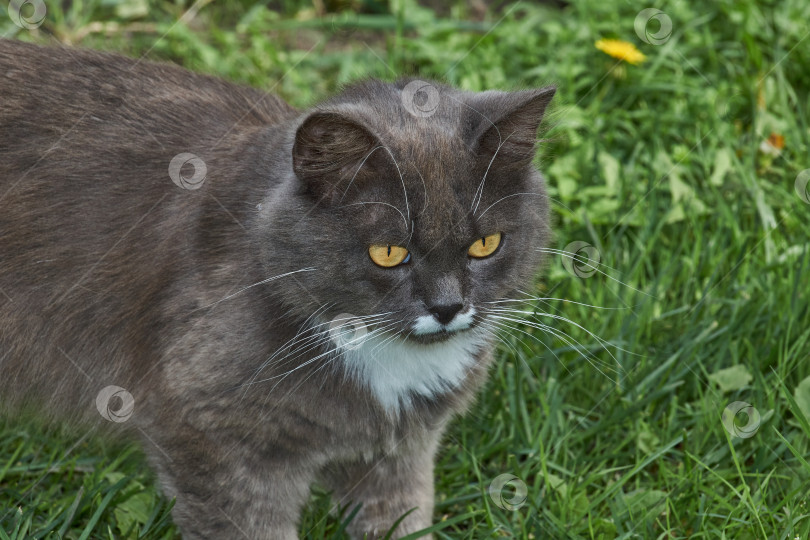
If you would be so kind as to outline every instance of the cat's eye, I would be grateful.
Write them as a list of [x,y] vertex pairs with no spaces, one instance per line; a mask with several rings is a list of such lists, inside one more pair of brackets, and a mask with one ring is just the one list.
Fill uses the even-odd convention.
[[471,257],[478,258],[484,258],[493,254],[501,243],[502,235],[501,233],[496,233],[494,234],[480,238],[469,247],[468,253]]
[[369,247],[369,255],[373,262],[379,266],[386,268],[394,267],[409,262],[411,257],[407,249],[398,246],[383,244],[374,244]]

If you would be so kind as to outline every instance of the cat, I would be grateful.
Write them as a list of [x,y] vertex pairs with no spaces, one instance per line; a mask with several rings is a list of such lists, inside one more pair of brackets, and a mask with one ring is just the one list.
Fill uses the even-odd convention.
[[172,517],[184,538],[295,539],[300,512],[314,483],[325,486],[341,506],[360,507],[347,529],[352,538],[381,538],[396,524],[396,538],[429,527],[433,508],[433,459],[448,420],[467,409],[492,364],[495,333],[487,309],[530,285],[552,234],[544,179],[533,165],[538,127],[556,88],[473,93],[418,79],[360,81],[307,111],[296,110],[278,97],[173,66],[105,53],[0,40],[0,388],[4,414],[33,408],[46,417],[140,439],[166,496],[176,499]]

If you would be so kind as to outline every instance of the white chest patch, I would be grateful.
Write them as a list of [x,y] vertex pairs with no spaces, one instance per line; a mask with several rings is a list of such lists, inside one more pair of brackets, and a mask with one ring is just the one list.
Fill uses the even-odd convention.
[[432,397],[457,387],[463,383],[470,367],[475,363],[474,355],[487,341],[482,331],[474,329],[453,336],[445,341],[433,344],[421,344],[408,341],[400,337],[382,336],[369,334],[354,348],[340,350],[343,361],[349,373],[367,386],[386,409],[395,413],[410,407],[412,394]]

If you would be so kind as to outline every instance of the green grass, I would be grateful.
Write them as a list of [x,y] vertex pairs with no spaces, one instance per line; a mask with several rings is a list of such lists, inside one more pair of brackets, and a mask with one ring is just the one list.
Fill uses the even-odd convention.
[[[285,1],[278,13],[247,1],[200,6],[178,23],[188,4],[151,0],[74,1],[69,9],[48,2],[48,19],[38,31],[23,31],[0,18],[0,33],[39,42],[53,40],[163,59],[274,91],[300,107],[312,104],[346,82],[368,76],[390,79],[402,74],[436,77],[470,90],[560,84],[538,160],[549,179],[555,208],[558,250],[578,240],[598,248],[604,273],[582,279],[567,272],[553,256],[536,289],[545,296],[581,302],[547,301],[528,320],[546,323],[571,337],[559,340],[528,324],[516,324],[504,337],[492,377],[473,409],[450,428],[437,461],[437,538],[748,538],[810,539],[810,234],[810,208],[793,189],[798,173],[810,167],[810,4],[803,0],[689,2],[674,0],[657,5],[672,21],[672,36],[662,45],[646,44],[634,32],[634,18],[645,5],[617,0],[574,0],[562,10],[528,3],[500,5],[483,16],[458,1],[439,15],[406,1],[362,2],[364,13],[318,14],[309,2]],[[9,419],[0,428],[0,538],[175,538],[177,533],[166,516],[171,502],[161,498],[139,452],[74,432],[58,433]],[[341,524],[351,513],[329,517],[327,494],[316,493],[301,526],[302,538],[340,537]],[[760,414],[760,425],[751,438],[731,437],[720,419],[725,406],[738,401],[750,403]],[[487,489],[501,474],[511,474],[526,485],[526,498],[516,511],[500,508]],[[639,66],[619,62],[594,48],[594,41],[607,37],[633,42],[648,58]],[[774,154],[760,146],[771,134],[784,136],[784,149]],[[579,325],[544,316],[544,312],[567,318]]]

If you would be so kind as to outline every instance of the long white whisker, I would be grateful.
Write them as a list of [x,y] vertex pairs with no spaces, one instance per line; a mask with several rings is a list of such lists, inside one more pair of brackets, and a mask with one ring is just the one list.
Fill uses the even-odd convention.
[[499,143],[495,153],[489,162],[481,183],[475,193],[473,201],[475,206],[471,209],[474,216],[482,199],[485,182],[489,171],[500,150],[508,140],[514,132],[508,136],[503,140],[501,140],[501,135],[498,130]]
[[397,208],[395,206],[388,203],[376,201],[363,201],[365,202],[349,203],[351,204],[342,205],[337,208],[341,208],[358,205],[375,204],[379,204],[383,205],[388,206],[394,209],[399,213],[406,225],[406,229],[410,229],[410,224],[403,213]]
[[[390,334],[385,340],[378,344],[370,351],[370,355],[373,356],[376,354],[377,350],[387,345],[399,336],[395,333]],[[401,319],[400,321],[396,321],[391,325],[392,327],[402,323]],[[410,332],[405,338],[406,339],[410,336]]]
[[476,219],[476,221],[482,217],[487,211],[497,204],[506,199],[517,196],[522,195],[528,195],[543,196],[543,194],[528,192],[519,192],[521,193],[516,193],[503,197],[485,209]]
[[[537,337],[515,325],[510,325],[504,320],[492,321],[492,324],[501,326],[513,332],[519,332],[531,338],[544,347],[551,354],[555,357],[560,365],[570,374],[571,372],[565,364],[554,351]],[[513,333],[512,336],[519,340],[527,349],[531,349],[525,342]],[[521,360],[525,363],[525,361],[521,356]],[[505,342],[502,338],[501,342]],[[516,354],[516,356],[520,356]]]
[[384,318],[385,314],[380,314],[361,319],[356,317],[344,319],[348,322],[335,326],[330,326],[325,328],[322,326],[316,326],[316,333],[308,337],[301,341],[298,348],[292,349],[279,365],[288,363],[318,347],[334,339],[338,339],[346,335],[356,333],[351,323],[355,320],[360,320],[364,325],[379,324],[386,322]]
[[[502,329],[499,325],[505,326],[505,324],[494,321],[490,321],[484,317],[479,315],[477,315],[472,318],[480,327],[487,330],[492,335],[512,351],[517,358],[519,354],[518,350],[502,336],[500,335]],[[522,345],[528,349],[531,349],[519,336],[512,336],[519,340]]]
[[287,277],[302,272],[311,272],[317,269],[313,267],[309,267],[285,273],[265,279],[251,285],[245,287],[236,292],[229,295],[211,304],[193,310],[192,312],[214,306],[220,303],[230,299],[247,290],[257,286],[263,284],[285,277]]
[[[553,310],[560,311],[558,308],[550,303],[551,300],[575,304],[600,310],[617,310],[632,309],[628,306],[617,308],[610,308],[577,302],[559,298],[550,298],[536,297],[527,292],[521,290],[517,290],[522,294],[523,294],[528,298],[535,300]],[[544,313],[536,309],[533,310],[537,313]],[[636,354],[625,350],[624,352],[635,355]],[[508,306],[504,306],[508,309],[515,309]],[[644,355],[636,355],[640,357]]]
[[540,301],[546,303],[549,301],[558,301],[582,306],[600,310],[625,310],[631,308],[625,307],[606,307],[593,305],[562,298],[552,297],[539,297],[529,296],[529,297],[517,299],[503,299],[492,301],[481,302],[481,304],[491,304],[514,303],[529,303],[532,301]]
[[[278,378],[284,379],[292,373],[322,358],[336,353],[337,352],[339,356],[345,354],[351,347],[344,346],[337,349],[330,347],[326,351],[319,354],[294,368],[283,373],[262,379],[255,382],[256,384]],[[375,333],[379,333],[380,329],[375,329],[368,334],[356,339],[366,339]],[[354,340],[354,339],[346,344],[349,346]]]
[[324,312],[328,309],[328,305],[323,305],[309,316],[293,337],[281,346],[257,368],[256,372],[257,374],[267,366],[277,356],[282,353],[282,351],[287,350],[306,333],[318,330],[315,334],[308,337],[304,337],[302,343],[309,341],[316,338],[324,332],[320,331],[317,325],[313,325],[312,322],[320,312]]
[[[304,354],[316,348],[330,339],[336,336],[335,332],[340,331],[337,337],[345,334],[344,329],[351,326],[347,324],[329,328],[322,325],[313,325],[309,324],[304,331],[300,330],[295,336],[280,347],[257,368],[256,372],[249,382],[244,385],[248,386],[254,384],[257,376],[268,366],[273,362],[276,357],[286,350],[287,352],[278,365],[290,362]],[[358,320],[364,324],[372,324],[380,321],[380,319],[393,312],[389,312],[361,317],[346,318],[347,322]],[[314,332],[316,333],[302,338],[298,343],[297,349],[292,347],[299,337],[308,332]],[[312,314],[308,320],[313,319],[316,314]]]
[[489,310],[494,313],[510,313],[515,315],[545,316],[571,324],[582,330],[594,339],[597,340],[604,349],[614,360],[618,362],[613,355],[607,348],[606,345],[610,345],[620,351],[632,354],[630,351],[627,351],[622,348],[603,339],[590,331],[581,325],[563,316],[542,312],[507,309],[498,308]]
[[319,312],[325,312],[332,304],[326,304],[321,306],[317,309],[300,325],[298,330],[295,335],[282,345],[275,350],[259,367],[255,369],[253,374],[249,381],[245,384],[241,385],[246,387],[245,391],[241,399],[245,398],[247,393],[247,389],[266,366],[279,354],[290,346],[305,333],[311,330],[310,322],[317,316]]
[[[539,325],[543,330],[547,330],[554,333],[563,336],[576,342],[580,347],[585,348],[581,343],[564,331],[558,328],[554,328],[539,321],[516,317],[513,314],[512,318],[514,322],[520,322],[528,325],[537,327]],[[626,353],[622,348],[610,343],[570,320],[565,318],[559,317],[560,320],[563,320],[580,328],[586,332],[595,339],[602,349],[619,365],[618,361],[613,355],[607,347],[608,344]],[[502,316],[511,313],[508,311],[500,312]],[[546,313],[542,314],[554,318],[558,318]]]
[[346,195],[349,189],[355,180],[357,175],[362,168],[365,163],[375,151],[379,149],[384,147],[382,144],[371,149],[367,155],[363,159],[355,172],[346,188],[343,193],[341,198],[338,202],[342,202]]
[[410,222],[409,204],[408,200],[407,191],[402,173],[396,159],[391,151],[388,147],[383,147],[388,153],[393,161],[398,172],[402,186],[406,205],[406,211],[408,218],[408,222]]
[[[496,319],[502,319],[519,324],[525,324],[542,331],[550,333],[574,349],[584,358],[601,374],[616,385],[617,381],[615,381],[600,369],[599,364],[603,364],[606,368],[610,367],[591,355],[585,353],[588,351],[576,340],[563,332],[543,324],[516,318],[493,315],[492,317]],[[613,368],[609,368],[619,374],[620,372]]]
[[[568,257],[575,260],[590,263],[587,259],[583,260],[582,256],[581,256],[576,253],[558,249],[554,248],[544,247],[546,248],[536,248],[536,252],[537,251],[543,252],[551,254],[555,254]],[[601,262],[594,262],[598,266],[604,267],[614,271],[618,271],[617,269],[606,264]]]
[[[557,255],[565,256],[581,264],[587,265],[587,266],[611,280],[620,284],[634,291],[652,298],[655,298],[655,296],[635,288],[608,274],[592,264],[590,260],[579,255],[565,251],[548,248],[536,248],[536,251]],[[605,267],[615,271],[616,269],[601,263],[596,263],[597,265]]]
[[[313,371],[305,377],[286,394],[279,399],[279,403],[288,397],[315,375],[323,368],[329,365],[342,355],[342,352],[336,355],[334,354],[336,349],[330,348],[325,352],[310,360],[300,367],[310,364],[324,357],[327,357],[327,361],[321,366]],[[290,371],[285,373],[282,378],[273,385],[267,393],[264,402],[265,404],[278,386],[280,384],[295,370]],[[373,330],[369,335],[374,334]]]

